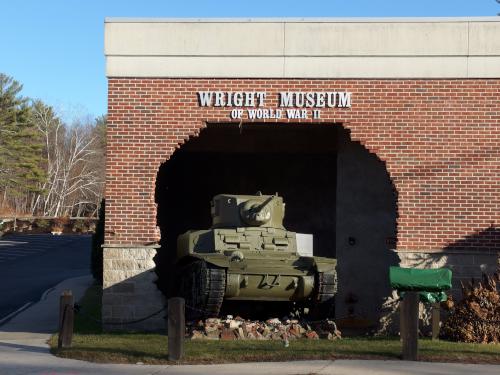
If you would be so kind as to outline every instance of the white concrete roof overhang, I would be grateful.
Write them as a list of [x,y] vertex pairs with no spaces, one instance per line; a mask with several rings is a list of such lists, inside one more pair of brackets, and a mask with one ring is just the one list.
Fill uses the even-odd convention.
[[105,19],[105,48],[107,77],[189,77],[224,78],[500,78],[500,17],[475,17],[471,18],[450,18],[296,19]]

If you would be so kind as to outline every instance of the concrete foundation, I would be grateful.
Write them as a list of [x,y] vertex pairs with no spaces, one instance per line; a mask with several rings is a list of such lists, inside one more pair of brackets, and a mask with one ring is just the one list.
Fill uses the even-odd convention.
[[164,307],[166,302],[164,297],[155,284],[157,277],[154,270],[155,266],[153,258],[156,254],[156,246],[130,247],[117,245],[113,246],[104,247],[103,264],[103,305],[102,309],[103,329],[109,331],[113,330],[148,331],[162,331],[166,329],[165,310],[148,319],[137,323],[128,323],[148,316]]

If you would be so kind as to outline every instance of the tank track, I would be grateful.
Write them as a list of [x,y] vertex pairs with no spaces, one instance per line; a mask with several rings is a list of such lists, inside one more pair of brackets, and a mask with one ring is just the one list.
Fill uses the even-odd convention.
[[315,319],[324,319],[331,318],[334,313],[334,297],[337,291],[337,274],[335,270],[333,273],[316,272],[315,282],[316,286],[314,297],[313,295],[311,310],[310,315]]
[[327,302],[333,300],[334,297],[337,291],[337,272],[332,273],[328,273],[318,272],[316,276],[317,288],[316,298],[316,302],[321,303]]
[[186,316],[188,320],[203,319],[218,316],[223,301],[226,284],[226,274],[225,269],[216,267],[206,263],[204,260],[196,259],[184,266],[181,270],[179,282],[180,282],[179,293],[185,300],[186,304]]

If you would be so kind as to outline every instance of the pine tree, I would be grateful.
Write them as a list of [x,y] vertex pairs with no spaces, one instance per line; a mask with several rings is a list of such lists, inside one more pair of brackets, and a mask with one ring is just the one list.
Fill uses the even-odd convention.
[[42,167],[43,162],[41,137],[31,119],[31,110],[28,100],[20,95],[23,86],[11,77],[0,73],[0,192],[10,200],[39,190],[40,183],[45,180],[45,173]]

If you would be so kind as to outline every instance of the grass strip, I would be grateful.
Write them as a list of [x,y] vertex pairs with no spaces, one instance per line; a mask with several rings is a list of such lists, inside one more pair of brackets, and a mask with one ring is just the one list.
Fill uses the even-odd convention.
[[[285,347],[280,341],[193,341],[187,340],[185,344],[185,356],[179,364],[206,364],[260,361],[279,361],[325,359],[373,359],[396,360],[400,358],[401,344],[398,337],[381,338],[363,337],[354,337],[335,341],[302,339],[290,341],[290,347]],[[95,285],[89,288],[81,301],[83,314],[77,314],[75,318],[75,331],[72,348],[57,350],[57,334],[50,339],[51,352],[61,357],[104,363],[133,363],[142,362],[146,364],[172,364],[167,360],[168,346],[167,336],[162,334],[142,333],[103,333],[99,323],[87,318],[89,315],[100,320],[101,292],[100,286]],[[471,344],[423,339],[419,341],[420,360],[425,361],[500,364],[500,344]]]

